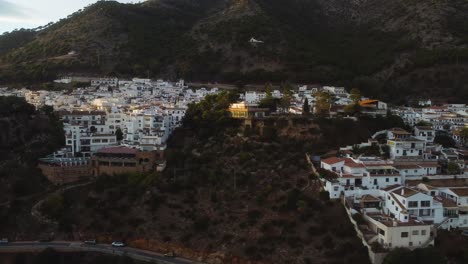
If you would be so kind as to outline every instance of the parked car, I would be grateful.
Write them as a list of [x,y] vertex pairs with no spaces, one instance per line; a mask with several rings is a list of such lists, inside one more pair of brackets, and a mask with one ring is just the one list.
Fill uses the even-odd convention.
[[126,246],[125,243],[119,241],[115,241],[110,244],[114,247],[124,247]]
[[176,254],[173,252],[170,252],[163,255],[165,256],[163,257],[174,258],[176,257]]
[[468,230],[463,230],[462,233],[462,235],[467,236],[468,236]]
[[97,243],[95,239],[91,239],[93,240],[86,240],[85,239],[84,244],[91,245],[96,245]]
[[8,244],[9,242],[8,238],[4,238],[0,239],[0,244]]

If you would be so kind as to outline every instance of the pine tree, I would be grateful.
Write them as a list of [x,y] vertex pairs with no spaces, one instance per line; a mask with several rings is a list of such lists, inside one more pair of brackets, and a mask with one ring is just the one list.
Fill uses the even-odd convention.
[[117,128],[116,133],[115,131],[117,141],[121,142],[119,141],[123,140],[123,133],[121,129],[119,128]]
[[303,106],[303,114],[305,114],[305,115],[310,113],[310,108],[308,98],[305,98]]

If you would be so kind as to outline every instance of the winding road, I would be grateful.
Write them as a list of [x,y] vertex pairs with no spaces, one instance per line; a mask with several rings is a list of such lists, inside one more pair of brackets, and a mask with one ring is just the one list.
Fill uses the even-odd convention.
[[113,247],[108,244],[102,244],[90,245],[74,241],[57,241],[45,242],[26,241],[22,242],[12,242],[4,244],[0,244],[0,253],[5,252],[31,252],[40,251],[48,248],[52,248],[58,251],[71,251],[94,252],[98,252],[106,254],[123,256],[127,256],[133,259],[138,260],[161,264],[191,264],[200,263],[186,259],[175,257],[176,258],[166,257],[162,254],[134,248],[126,247]]

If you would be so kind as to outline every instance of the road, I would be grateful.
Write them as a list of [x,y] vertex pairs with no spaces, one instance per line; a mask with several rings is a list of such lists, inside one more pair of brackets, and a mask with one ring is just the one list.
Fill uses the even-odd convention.
[[106,254],[124,256],[124,255],[134,259],[161,264],[193,264],[198,263],[182,258],[174,258],[164,257],[164,255],[154,252],[127,247],[123,247],[119,248],[106,244],[86,245],[80,242],[68,241],[37,242],[32,241],[27,241],[23,242],[11,242],[7,244],[0,244],[0,252],[32,252],[48,248],[52,248],[58,251],[69,251],[98,252]]

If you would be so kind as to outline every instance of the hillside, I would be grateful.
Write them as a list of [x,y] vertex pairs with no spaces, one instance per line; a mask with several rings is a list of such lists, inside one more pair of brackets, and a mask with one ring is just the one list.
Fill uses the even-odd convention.
[[[243,83],[263,83],[267,81],[285,81],[335,84],[360,87],[365,93],[393,100],[401,99],[401,93],[450,99],[468,99],[467,75],[468,69],[468,2],[464,0],[441,1],[423,0],[297,0],[285,2],[280,0],[153,0],[140,4],[131,5],[108,1],[101,1],[56,23],[38,31],[14,32],[0,36],[0,83],[19,82],[34,82],[51,79],[60,74],[105,74],[123,76],[160,76],[170,78],[183,78],[194,81],[219,81]],[[265,42],[254,47],[248,42],[252,36]],[[73,50],[78,55],[66,55]]]
[[17,210],[0,209],[0,218],[22,219],[18,222],[10,221],[0,227],[0,234],[24,240],[33,240],[53,233],[56,240],[82,240],[86,238],[96,238],[100,241],[125,240],[129,245],[161,252],[174,251],[179,255],[211,263],[368,263],[367,252],[356,237],[342,205],[338,202],[328,200],[328,196],[320,190],[320,186],[305,158],[305,153],[322,154],[339,146],[361,142],[378,130],[403,125],[400,118],[363,118],[358,122],[348,119],[322,119],[314,120],[308,117],[275,117],[254,122],[250,130],[239,121],[230,119],[226,110],[233,97],[226,93],[208,96],[202,103],[190,106],[183,127],[175,131],[168,143],[166,154],[168,164],[164,173],[132,174],[103,176],[87,185],[42,197],[45,201],[39,210],[50,221],[43,223],[31,216],[30,206],[24,205]]
[[[46,156],[63,145],[63,132],[61,124],[55,116],[49,112],[45,111],[36,111],[33,105],[27,104],[25,100],[15,97],[0,97],[0,182],[2,183],[0,189],[0,203],[3,208],[5,202],[11,201],[15,198],[19,198],[36,194],[44,190],[48,183],[36,167],[38,158]],[[15,221],[14,219],[4,218],[4,222]]]

